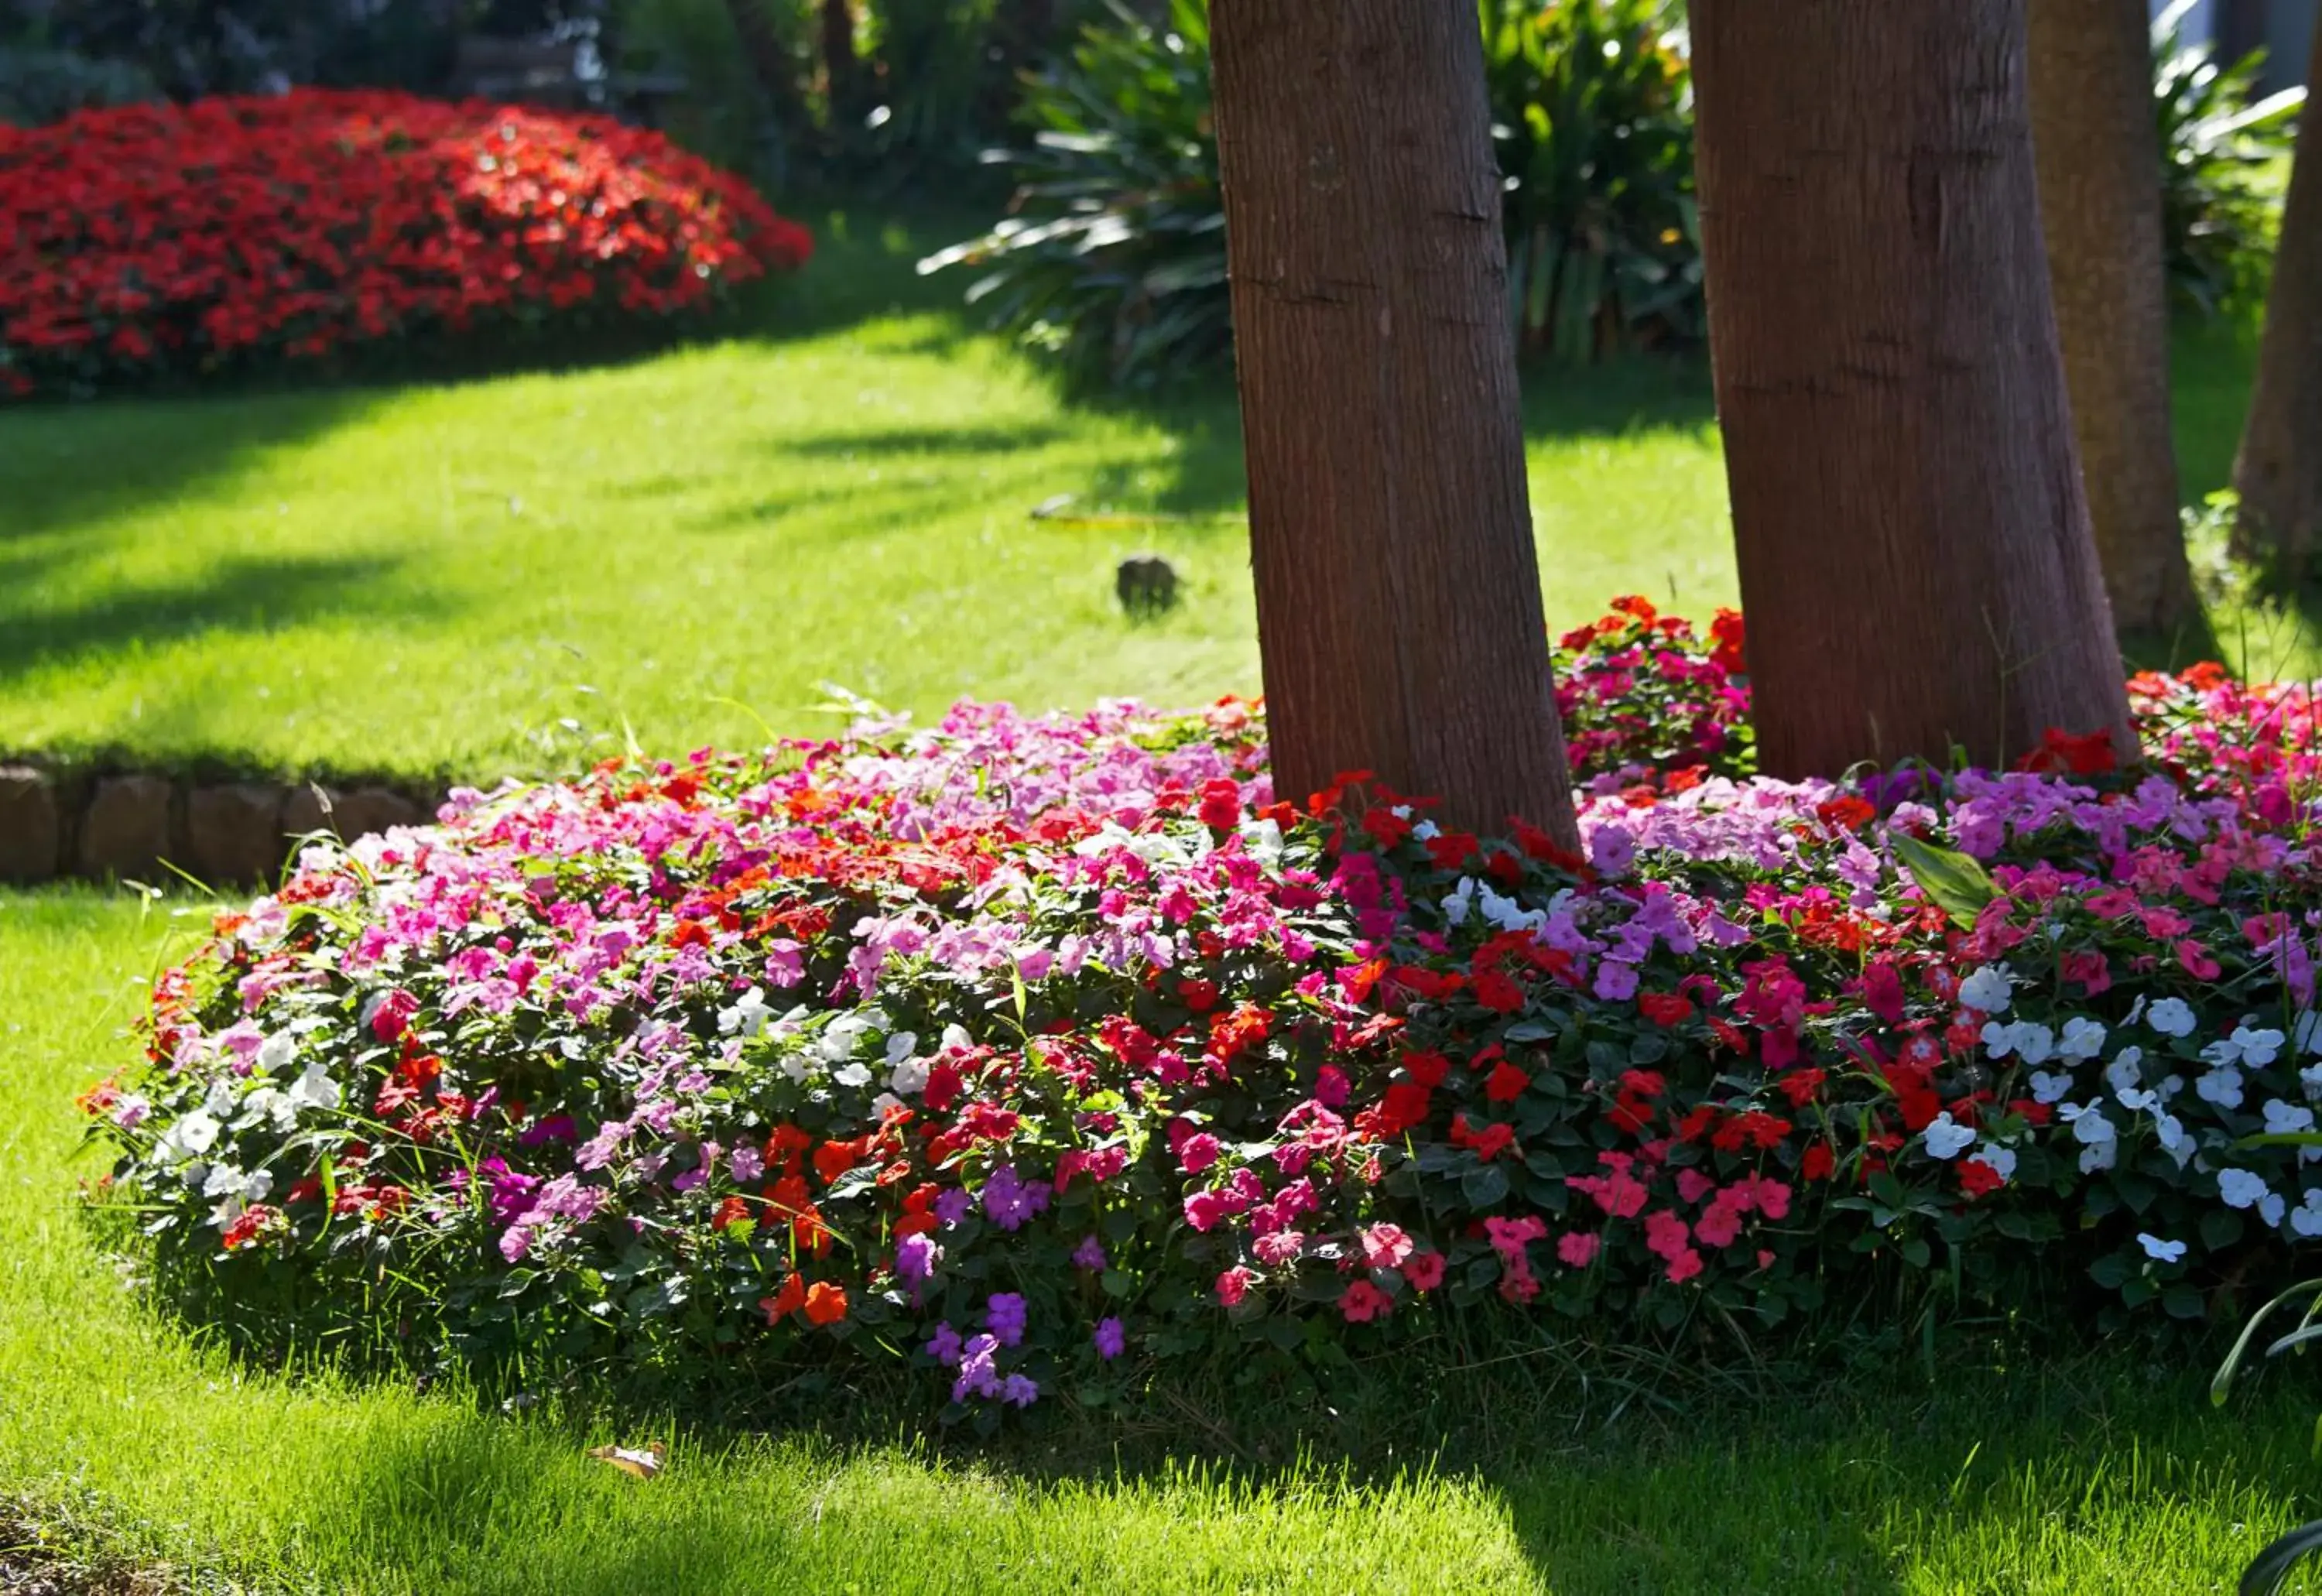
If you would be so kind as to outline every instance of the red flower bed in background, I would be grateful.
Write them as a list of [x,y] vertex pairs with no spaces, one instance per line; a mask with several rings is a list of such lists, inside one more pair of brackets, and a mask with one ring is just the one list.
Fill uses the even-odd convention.
[[353,348],[447,333],[681,316],[717,306],[735,285],[805,262],[812,243],[804,229],[778,216],[742,181],[651,133],[606,118],[385,93],[302,90],[279,98],[216,98],[181,107],[141,105],[85,113],[44,129],[0,129],[0,397],[17,397],[274,358],[313,360]]

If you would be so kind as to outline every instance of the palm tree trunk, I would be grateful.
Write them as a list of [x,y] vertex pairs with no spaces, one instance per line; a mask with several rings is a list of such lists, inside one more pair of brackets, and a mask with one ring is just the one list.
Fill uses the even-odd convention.
[[807,120],[799,85],[798,60],[773,14],[772,0],[725,0],[726,8],[744,54],[778,124],[785,133],[794,134],[804,130]]
[[2109,734],[2123,756],[2133,751],[2121,671],[2080,481],[2042,243],[2027,103],[2025,0],[1693,0],[1697,150],[1714,382],[1724,437],[1761,763],[1774,776],[1838,776],[1858,760],[1947,759],[1956,747],[1988,767],[2030,752],[2048,730]]
[[[2316,576],[2322,546],[2322,113],[2311,101],[2305,113],[2282,221],[2249,417],[2235,465],[2234,485],[2241,501],[2235,539],[2239,552],[2268,568],[2278,584],[2293,585]],[[2309,83],[2322,95],[2322,26],[2317,26]]]
[[2047,260],[2080,456],[2099,559],[2116,624],[2136,632],[2167,633],[2198,615],[2183,540],[2171,417],[2167,294],[2149,23],[2144,0],[2029,0],[2029,57],[2032,121]]
[[1506,266],[1478,25],[1472,0],[1216,0],[1211,17],[1215,108],[1249,487],[1252,554],[1275,790],[1296,802],[1348,770],[1367,769],[1400,791],[1439,797],[1444,825],[1495,831],[1518,816],[1577,844],[1529,515],[1514,351],[1506,329]]

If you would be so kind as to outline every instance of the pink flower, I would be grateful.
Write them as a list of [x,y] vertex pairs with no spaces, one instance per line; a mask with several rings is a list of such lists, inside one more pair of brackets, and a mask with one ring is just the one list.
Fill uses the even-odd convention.
[[1556,1245],[1559,1260],[1568,1267],[1581,1269],[1588,1267],[1595,1258],[1601,1247],[1601,1236],[1595,1233],[1571,1232],[1561,1237]]
[[1263,1263],[1276,1267],[1294,1262],[1300,1254],[1305,1237],[1303,1232],[1285,1228],[1277,1229],[1258,1237],[1252,1245],[1253,1254]]
[[1413,1244],[1406,1233],[1394,1224],[1382,1224],[1360,1232],[1367,1264],[1373,1269],[1390,1268],[1401,1264],[1413,1251]]
[[1716,1189],[1714,1179],[1698,1170],[1688,1168],[1678,1171],[1676,1179],[1681,1199],[1687,1203],[1698,1202],[1703,1197]]
[[1392,1313],[1393,1301],[1389,1296],[1367,1279],[1358,1279],[1349,1283],[1339,1302],[1341,1312],[1347,1322],[1361,1323]]
[[1668,1263],[1667,1277],[1671,1283],[1681,1283],[1699,1274],[1703,1269],[1703,1262],[1698,1253],[1688,1247],[1682,1250]]
[[1447,1260],[1440,1252],[1418,1253],[1406,1259],[1402,1267],[1403,1277],[1414,1290],[1424,1292],[1434,1290],[1441,1284],[1446,1273]]
[[1709,1205],[1694,1225],[1694,1232],[1703,1243],[1720,1248],[1731,1245],[1740,1234],[1742,1211],[1729,1191]]
[[1335,1108],[1341,1107],[1347,1102],[1350,1094],[1350,1084],[1344,1072],[1332,1065],[1323,1065],[1318,1072],[1313,1096],[1315,1100],[1327,1108]]
[[1226,1194],[1213,1190],[1201,1190],[1189,1195],[1184,1199],[1184,1210],[1188,1223],[1198,1232],[1207,1233],[1221,1220],[1239,1211]]
[[1687,1248],[1690,1232],[1686,1221],[1673,1211],[1663,1209],[1646,1216],[1644,1226],[1646,1245],[1650,1251],[1673,1263]]
[[1243,1300],[1249,1286],[1257,1281],[1257,1274],[1246,1268],[1239,1266],[1223,1271],[1215,1281],[1216,1294],[1221,1305],[1230,1308],[1239,1305]]
[[1177,1150],[1181,1166],[1187,1174],[1198,1174],[1215,1163],[1220,1154],[1220,1145],[1216,1135],[1204,1132],[1187,1136]]

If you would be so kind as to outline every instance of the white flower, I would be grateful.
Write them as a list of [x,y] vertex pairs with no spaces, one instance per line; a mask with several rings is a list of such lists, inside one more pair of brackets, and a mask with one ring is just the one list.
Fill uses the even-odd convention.
[[2157,1262],[2172,1263],[2182,1260],[2187,1250],[2187,1244],[2180,1241],[2165,1240],[2148,1233],[2139,1233],[2137,1240],[2148,1257]]
[[1523,930],[1539,931],[1546,926],[1547,916],[1543,909],[1524,910],[1514,898],[1502,895],[1487,885],[1478,884],[1478,905],[1483,917],[1497,929],[1503,932]]
[[2052,1105],[2068,1095],[2073,1085],[2072,1078],[2065,1072],[2052,1073],[2034,1071],[2028,1077],[2035,1101],[2042,1104]]
[[2100,1052],[2107,1036],[2106,1027],[2099,1022],[2086,1017],[2075,1017],[2065,1023],[2056,1051],[2061,1057],[2077,1062],[2093,1058]]
[[1455,927],[1464,925],[1473,907],[1476,883],[1474,879],[1463,877],[1457,888],[1441,900],[1440,908],[1447,924]]
[[2260,1175],[2241,1169],[2227,1168],[2218,1172],[2219,1197],[2228,1207],[2239,1209],[2251,1208],[2270,1193],[2267,1184]]
[[1284,847],[1283,835],[1278,823],[1269,817],[1244,821],[1239,829],[1245,853],[1263,867],[1270,870],[1279,868]]
[[1959,1125],[1946,1110],[1929,1124],[1922,1134],[1926,1151],[1934,1159],[1946,1161],[1954,1158],[1977,1140],[1977,1133],[1971,1128]]
[[199,1194],[206,1198],[242,1195],[247,1190],[249,1178],[236,1166],[222,1163],[210,1166]]
[[916,1095],[924,1091],[930,1075],[932,1061],[915,1057],[907,1057],[897,1063],[889,1075],[888,1085],[890,1091],[897,1094]]
[[2195,1150],[2194,1139],[2174,1116],[2163,1115],[2155,1120],[2156,1136],[2162,1148],[2169,1153],[2180,1170],[2190,1159]]
[[752,985],[733,1005],[720,1009],[717,1017],[720,1035],[755,1038],[772,1017],[772,1011],[759,988]]
[[883,1092],[874,1098],[871,1106],[874,1117],[883,1119],[890,1109],[902,1106],[900,1099],[890,1092]]
[[974,1046],[973,1039],[964,1027],[955,1023],[946,1025],[941,1039],[939,1051],[947,1053],[970,1051]]
[[1961,982],[1959,991],[1960,1001],[1964,1005],[1988,1014],[2004,1013],[2011,1003],[2012,978],[2005,966],[1984,965],[1979,967]]
[[2237,1026],[2227,1040],[2237,1047],[2241,1062],[2253,1068],[2263,1068],[2274,1062],[2285,1040],[2284,1033],[2272,1028],[2252,1028],[2245,1022]]
[[2119,1144],[2116,1139],[2108,1139],[2100,1143],[2084,1147],[2079,1162],[2079,1168],[2082,1173],[2090,1173],[2114,1167],[2116,1162]]
[[2309,1101],[2322,1100],[2322,1063],[2299,1070],[2299,1079],[2303,1089]]
[[807,1058],[803,1053],[791,1053],[779,1057],[777,1066],[785,1076],[794,1083],[804,1084],[808,1075]]
[[919,1039],[916,1034],[909,1031],[900,1031],[889,1037],[884,1049],[884,1062],[891,1066],[898,1065],[911,1058],[917,1049]]
[[2286,1210],[2285,1199],[2269,1190],[2259,1202],[2259,1211],[2263,1221],[2269,1227],[2279,1227],[2282,1222]]
[[2244,1099],[2244,1079],[2239,1070],[2228,1067],[2210,1070],[2195,1082],[2196,1094],[2203,1099],[2227,1109],[2237,1108]]
[[260,1071],[270,1074],[284,1070],[291,1063],[296,1053],[296,1040],[287,1033],[278,1033],[266,1038],[256,1053],[256,1065]]
[[2027,1065],[2039,1065],[2053,1055],[2055,1040],[2053,1032],[2047,1026],[2033,1022],[2022,1021],[2007,1024],[1990,1020],[1981,1028],[1980,1038],[1994,1058],[2005,1058],[2013,1053]]
[[834,1072],[833,1079],[837,1085],[852,1089],[868,1085],[873,1077],[868,1066],[859,1062],[849,1062]]
[[1978,1149],[1974,1158],[1988,1166],[2005,1181],[2012,1178],[2017,1164],[2017,1154],[2012,1148],[1988,1144]]
[[[1422,842],[1431,840],[1441,834],[1440,826],[1431,819],[1422,819],[1412,825],[1412,834],[1414,838]],[[1402,812],[1407,815],[1410,811],[1406,808]]]
[[211,1212],[208,1223],[221,1229],[230,1226],[242,1215],[246,1206],[241,1195],[229,1195],[217,1203]]
[[2117,1135],[2116,1128],[2105,1115],[2099,1103],[2064,1104],[2058,1110],[2060,1117],[2072,1127],[2075,1139],[2083,1145],[2091,1145],[2113,1143]]
[[320,1060],[309,1062],[300,1075],[284,1090],[283,1097],[294,1108],[304,1107],[327,1111],[337,1109],[343,1099],[341,1086],[327,1075]]
[[2195,1012],[2180,999],[2172,997],[2163,999],[2153,1004],[2146,1017],[2147,1021],[2155,1031],[2172,1037],[2181,1038],[2191,1034],[2197,1024]]
[[231,1117],[239,1099],[240,1092],[236,1082],[230,1079],[222,1078],[213,1083],[202,1105],[202,1112],[216,1119],[224,1120]]
[[2294,1106],[2281,1099],[2271,1099],[2263,1106],[2263,1117],[2266,1133],[2276,1135],[2288,1135],[2311,1131],[2316,1126],[2316,1116],[2312,1108]]
[[181,1117],[164,1135],[160,1147],[165,1155],[176,1161],[197,1156],[206,1153],[215,1145],[222,1128],[219,1118],[203,1110],[197,1110]]
[[848,1013],[841,1016],[827,1026],[814,1044],[813,1050],[819,1057],[832,1063],[841,1062],[851,1058],[859,1041],[874,1028],[872,1020],[861,1013]]
[[2133,1113],[2136,1112],[2160,1109],[2162,1100],[2156,1092],[2133,1088],[2116,1090],[2116,1100],[2125,1108]]
[[2105,1069],[2106,1080],[2116,1095],[2123,1097],[2140,1089],[2143,1084],[2141,1068],[2143,1056],[2141,1049],[2133,1045],[2124,1048]]
[[2303,1195],[2303,1200],[2299,1208],[2290,1212],[2288,1218],[2290,1228],[2299,1236],[2309,1238],[2322,1236],[2322,1190],[2307,1189]]

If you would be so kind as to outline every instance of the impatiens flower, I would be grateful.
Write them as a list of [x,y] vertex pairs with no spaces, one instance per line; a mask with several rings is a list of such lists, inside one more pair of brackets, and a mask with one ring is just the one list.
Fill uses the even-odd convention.
[[1020,1293],[1003,1293],[992,1294],[987,1300],[985,1320],[986,1327],[1001,1346],[1013,1346],[1020,1344],[1026,1329],[1028,1315],[1026,1300]]
[[2290,1104],[2281,1099],[2272,1099],[2264,1104],[2263,1111],[2265,1132],[2273,1135],[2291,1135],[2312,1131],[2316,1125],[2316,1115],[2312,1108]]
[[925,1233],[902,1236],[897,1245],[895,1268],[898,1278],[906,1283],[916,1286],[929,1278],[941,1254],[941,1250]]
[[939,1363],[955,1367],[963,1354],[963,1340],[958,1331],[948,1322],[939,1323],[925,1348]]
[[2239,1108],[2244,1099],[2244,1076],[2239,1069],[2226,1067],[2209,1070],[2195,1081],[2195,1094],[2204,1100],[2227,1109]]
[[1343,1318],[1351,1323],[1367,1322],[1391,1313],[1393,1300],[1368,1280],[1358,1278],[1348,1284],[1339,1301]]
[[1415,1290],[1422,1292],[1433,1290],[1440,1286],[1445,1277],[1447,1262],[1445,1255],[1438,1251],[1413,1254],[1402,1263],[1402,1271],[1404,1280]]
[[1104,1249],[1099,1238],[1093,1233],[1084,1237],[1073,1251],[1072,1261],[1076,1267],[1088,1271],[1100,1271],[1105,1268],[1107,1261]]
[[848,1311],[848,1297],[842,1287],[830,1281],[816,1281],[808,1289],[804,1305],[805,1317],[816,1326],[827,1326],[843,1319]]
[[2263,1178],[2253,1172],[2235,1168],[2227,1168],[2218,1172],[2217,1181],[2220,1199],[2227,1207],[2239,1209],[2255,1206],[2271,1192]]
[[2181,1000],[2172,997],[2163,999],[2153,1004],[2145,1016],[2146,1022],[2157,1032],[2171,1037],[2181,1038],[2191,1034],[2198,1023],[2193,1010]]
[[1218,1276],[1214,1284],[1215,1292],[1221,1305],[1230,1308],[1239,1305],[1243,1300],[1248,1288],[1257,1278],[1252,1271],[1238,1266],[1224,1271]]
[[1039,1397],[1039,1388],[1032,1379],[1019,1373],[1008,1374],[1001,1382],[1000,1395],[1001,1400],[1019,1409],[1029,1407]]
[[2253,1029],[2243,1023],[2227,1036],[2209,1044],[2202,1049],[2202,1057],[2216,1065],[2245,1065],[2251,1068],[2264,1068],[2274,1062],[2285,1039],[2281,1031],[2267,1028]]
[[2075,1017],[2066,1022],[2056,1045],[2057,1056],[2076,1062],[2093,1058],[2101,1051],[2107,1036],[2106,1027],[2099,1022],[2085,1017]]
[[1402,1263],[1413,1251],[1413,1243],[1403,1230],[1393,1224],[1379,1224],[1360,1232],[1366,1263],[1373,1269],[1391,1268]]
[[2300,1205],[2288,1213],[2288,1222],[2290,1229],[2300,1237],[2310,1239],[2322,1236],[2322,1190],[2309,1188],[2305,1190]]
[[1121,1320],[1116,1317],[1108,1317],[1099,1321],[1094,1330],[1092,1339],[1095,1349],[1102,1359],[1110,1361],[1121,1355],[1126,1346],[1125,1330]]
[[2005,966],[1984,965],[1978,968],[1961,982],[1957,999],[1961,1004],[1987,1014],[2003,1014],[2010,1005],[2013,982],[2011,975]]
[[2151,1234],[2140,1232],[2136,1239],[2148,1257],[2157,1262],[2173,1263],[2180,1261],[2186,1254],[2188,1245],[2180,1241],[2165,1240]]
[[1957,1124],[1948,1111],[1941,1114],[1921,1133],[1926,1151],[1931,1157],[1946,1161],[1955,1157],[1975,1143],[1977,1136],[1975,1129]]
[[1558,1241],[1557,1249],[1559,1259],[1568,1266],[1576,1269],[1585,1269],[1594,1261],[1601,1246],[1601,1238],[1596,1233],[1568,1232]]
[[1213,1135],[1204,1132],[1188,1136],[1180,1145],[1178,1152],[1181,1168],[1188,1174],[1199,1174],[1215,1163],[1220,1154],[1220,1145]]

